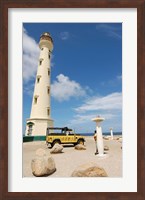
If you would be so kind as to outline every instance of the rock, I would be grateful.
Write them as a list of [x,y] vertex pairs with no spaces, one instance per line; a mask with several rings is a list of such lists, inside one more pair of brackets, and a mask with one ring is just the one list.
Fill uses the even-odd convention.
[[35,151],[36,156],[46,156],[46,151],[44,149],[40,148],[36,150],[36,153]]
[[104,151],[108,151],[109,149],[109,147],[108,146],[104,146]]
[[117,141],[121,143],[122,143],[122,137],[120,137],[116,138]]
[[73,172],[71,176],[74,177],[106,177],[108,176],[104,169],[100,167],[96,166],[96,164],[88,163],[89,164],[85,164],[80,166]]
[[33,175],[38,177],[41,176],[47,176],[55,172],[56,170],[54,159],[52,157],[42,156],[43,157],[37,156],[36,158],[32,159],[31,163],[31,167]]
[[111,138],[110,136],[104,136],[103,139],[108,140],[112,139]]
[[86,150],[86,147],[84,146],[85,145],[79,144],[75,146],[75,149],[78,150]]
[[55,144],[51,150],[50,152],[51,154],[54,153],[62,153],[63,147],[63,146],[59,144]]

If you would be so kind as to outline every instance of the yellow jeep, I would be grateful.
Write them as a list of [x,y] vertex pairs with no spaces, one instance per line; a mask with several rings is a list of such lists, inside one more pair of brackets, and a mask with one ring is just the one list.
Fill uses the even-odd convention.
[[82,136],[79,134],[73,133],[72,130],[67,127],[59,128],[53,127],[49,127],[51,128],[47,128],[46,135],[46,142],[49,147],[50,144],[52,148],[56,143],[61,144],[75,144],[73,145],[80,144],[84,144],[85,140],[84,136]]

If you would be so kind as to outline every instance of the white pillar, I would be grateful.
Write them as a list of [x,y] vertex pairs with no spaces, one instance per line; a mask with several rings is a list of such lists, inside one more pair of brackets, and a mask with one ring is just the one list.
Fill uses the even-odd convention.
[[[53,49],[53,42],[51,37],[49,33],[43,33],[40,38],[39,46],[40,50],[40,54],[38,62],[37,74],[36,76],[34,90],[31,109],[30,119],[27,119],[26,135],[28,135],[28,131],[30,135],[46,135],[46,130],[48,126],[51,127],[53,126],[53,121],[51,118],[50,93],[51,90],[50,85],[50,76],[51,72],[50,61],[51,53]],[[30,131],[30,123],[34,123],[33,124],[31,128],[31,134]]]
[[111,139],[113,140],[113,130],[114,129],[110,128]]
[[102,133],[102,127],[100,126],[100,122],[97,122],[96,126],[97,136],[97,143],[98,151],[100,156],[104,154],[104,147]]
[[102,132],[101,122],[105,120],[105,119],[100,117],[100,116],[97,117],[92,119],[92,121],[95,121],[96,123],[97,138],[97,143],[98,151],[98,155],[96,156],[101,156],[99,157],[105,156],[104,151],[104,146]]

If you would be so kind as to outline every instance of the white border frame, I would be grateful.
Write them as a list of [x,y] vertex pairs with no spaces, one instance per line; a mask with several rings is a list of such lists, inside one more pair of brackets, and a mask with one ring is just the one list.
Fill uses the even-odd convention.
[[[137,9],[133,8],[125,9],[120,9],[116,8],[110,9],[107,8],[103,9],[98,8],[84,9],[38,9],[10,8],[8,12],[9,32],[9,53],[8,51],[9,59],[8,67],[9,71],[9,100],[8,104],[9,108],[9,129],[8,158],[9,164],[8,166],[9,170],[8,191],[11,192],[137,192]],[[119,22],[123,23],[123,44],[123,88],[123,178],[53,178],[22,178],[22,23],[24,22],[53,22],[106,22]]]

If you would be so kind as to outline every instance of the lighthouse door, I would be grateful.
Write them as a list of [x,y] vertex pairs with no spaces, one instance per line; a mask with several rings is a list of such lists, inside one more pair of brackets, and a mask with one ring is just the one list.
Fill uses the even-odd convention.
[[30,122],[28,124],[27,122],[28,128],[28,130],[27,135],[32,135],[32,132],[34,123]]
[[29,125],[28,128],[28,135],[32,135],[32,129],[33,131],[32,126],[33,125]]

